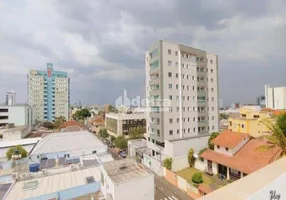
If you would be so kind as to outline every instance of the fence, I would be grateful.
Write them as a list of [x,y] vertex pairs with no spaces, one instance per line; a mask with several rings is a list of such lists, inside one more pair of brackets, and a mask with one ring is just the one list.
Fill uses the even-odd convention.
[[169,170],[164,167],[163,170],[163,177],[170,183],[176,187],[187,193],[190,197],[195,198],[196,198],[200,197],[200,193],[198,189],[194,186],[188,183],[187,182],[187,181],[173,172]]

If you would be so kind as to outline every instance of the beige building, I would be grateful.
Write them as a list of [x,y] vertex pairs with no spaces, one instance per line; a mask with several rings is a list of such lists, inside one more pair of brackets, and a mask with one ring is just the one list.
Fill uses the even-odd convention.
[[[209,134],[219,129],[218,106],[218,57],[205,51],[193,48],[189,46],[159,40],[149,48],[145,55],[146,71],[146,96],[151,102],[149,106],[150,110],[148,115],[147,126],[148,147],[152,149],[152,156],[160,160],[164,159],[164,157],[172,157],[175,163],[174,158],[183,158],[183,163],[179,163],[182,167],[187,165],[187,153],[190,147],[194,147],[197,152],[206,146]],[[159,102],[160,105],[154,105],[151,101]],[[170,104],[163,106],[163,102],[169,101]]]
[[70,90],[69,86],[70,84],[70,80],[66,72],[58,71],[53,71],[53,64],[49,63],[47,65],[47,71],[33,70],[29,70],[28,81],[28,99],[29,105],[35,106],[35,119],[39,121],[54,121],[56,117],[64,116],[67,119],[69,119],[70,111]]
[[115,136],[124,135],[128,136],[128,135],[132,128],[137,128],[139,127],[143,129],[145,134],[146,126],[146,113],[133,113],[129,114],[123,113],[109,113],[105,115],[105,127],[107,128],[108,132]]

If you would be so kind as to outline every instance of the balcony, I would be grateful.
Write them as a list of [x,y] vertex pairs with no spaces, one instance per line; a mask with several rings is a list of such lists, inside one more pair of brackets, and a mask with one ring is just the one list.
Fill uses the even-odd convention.
[[151,77],[150,82],[149,80],[149,85],[159,84],[160,81],[159,76],[154,76],[156,77]]
[[201,107],[204,106],[206,106],[207,102],[206,104],[206,100],[197,100],[197,105]]
[[207,95],[207,91],[205,90],[199,90],[201,91],[197,91],[197,96],[206,96]]
[[149,124],[151,128],[155,129],[160,130],[160,124],[156,123],[151,123]]
[[207,126],[208,126],[208,121],[206,120],[201,120],[199,121],[198,122],[198,126],[204,126],[202,127]]

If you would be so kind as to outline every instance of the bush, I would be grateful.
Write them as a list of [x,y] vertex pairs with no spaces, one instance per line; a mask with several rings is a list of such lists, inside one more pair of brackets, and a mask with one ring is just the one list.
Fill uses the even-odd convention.
[[172,166],[172,158],[166,158],[164,161],[163,166],[169,170],[171,170]]
[[99,136],[105,139],[109,137],[109,135],[107,131],[107,129],[101,129],[99,133]]
[[52,129],[54,129],[54,124],[51,122],[47,121],[43,123],[42,126],[51,130]]
[[8,148],[10,149],[6,152],[6,156],[8,159],[9,161],[12,157],[12,155],[21,155],[21,158],[23,158],[27,157],[28,153],[27,152],[22,146],[19,145],[14,147]]
[[195,173],[192,178],[192,182],[196,183],[197,184],[203,183],[203,178],[201,173]]

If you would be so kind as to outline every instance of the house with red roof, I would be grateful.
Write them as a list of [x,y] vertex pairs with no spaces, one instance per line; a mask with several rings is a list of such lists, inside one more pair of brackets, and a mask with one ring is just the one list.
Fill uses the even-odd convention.
[[236,180],[241,178],[271,163],[277,159],[281,153],[281,149],[278,147],[266,148],[262,150],[262,149],[258,147],[265,146],[273,146],[266,141],[260,139],[252,138],[246,133],[234,132],[227,130],[220,134],[214,139],[212,140],[212,144],[214,144],[214,150],[208,149],[201,154],[200,164],[195,166],[200,166],[200,170],[204,170],[206,173],[213,174],[219,174],[229,180]]

